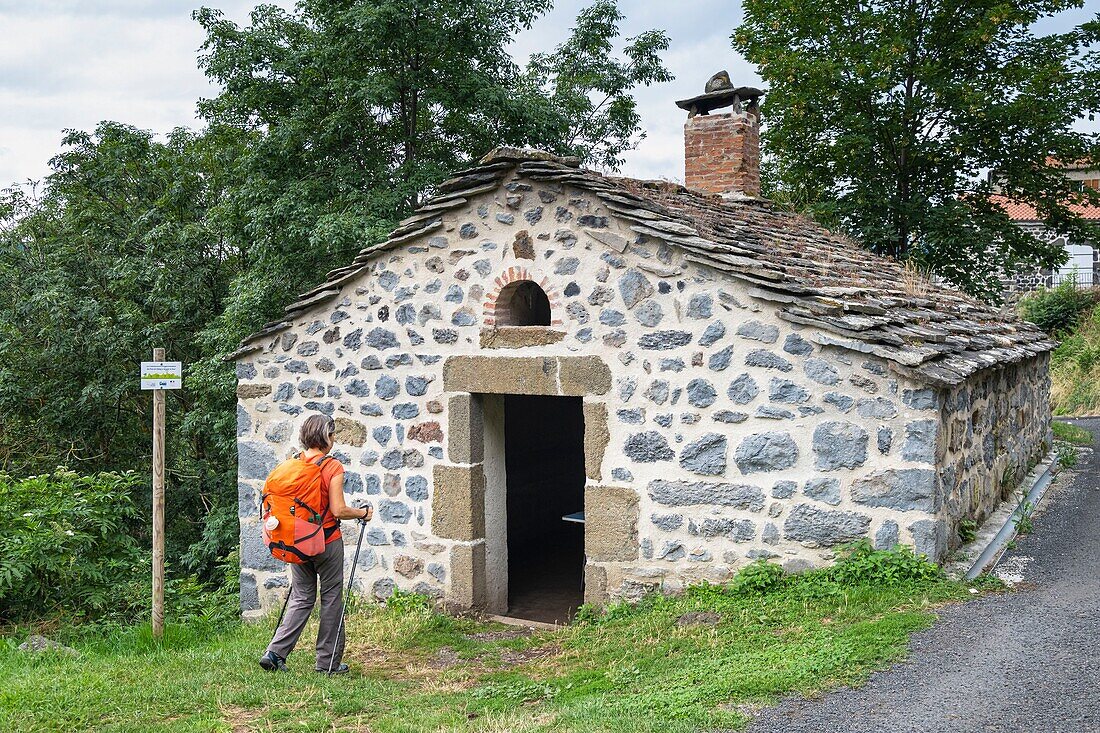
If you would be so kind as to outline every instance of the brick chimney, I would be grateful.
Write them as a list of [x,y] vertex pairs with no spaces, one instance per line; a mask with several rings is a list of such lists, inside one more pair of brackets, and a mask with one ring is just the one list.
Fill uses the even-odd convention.
[[[734,88],[727,72],[721,71],[707,82],[704,95],[676,102],[677,106],[688,111],[689,116],[685,126],[685,185],[690,189],[712,194],[737,194],[756,197],[760,194],[759,98],[764,94],[761,90],[748,87]],[[710,113],[724,107],[732,107],[732,111],[716,114]]]

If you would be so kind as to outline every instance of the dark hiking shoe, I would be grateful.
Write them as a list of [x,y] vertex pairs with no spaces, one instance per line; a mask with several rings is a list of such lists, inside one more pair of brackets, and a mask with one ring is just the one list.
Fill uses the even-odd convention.
[[322,673],[330,676],[344,674],[349,672],[349,666],[345,663],[341,663],[330,671],[327,669],[316,669],[317,673]]
[[260,665],[264,670],[272,672],[281,671],[287,671],[285,660],[271,651],[267,651],[259,660]]

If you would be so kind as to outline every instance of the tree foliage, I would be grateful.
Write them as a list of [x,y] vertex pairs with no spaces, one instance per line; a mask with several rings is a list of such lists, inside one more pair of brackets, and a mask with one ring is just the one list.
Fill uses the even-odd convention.
[[[33,188],[11,188],[0,193],[0,469],[15,474],[44,473],[64,464],[85,472],[133,469],[144,477],[150,460],[149,398],[138,389],[137,365],[157,345],[185,364],[184,390],[169,392],[168,478],[169,560],[212,579],[218,562],[237,542],[235,374],[222,358],[244,336],[279,316],[286,303],[376,242],[451,170],[464,167],[498,145],[528,145],[580,156],[591,164],[613,168],[640,137],[631,89],[670,78],[658,56],[669,44],[663,33],[651,30],[625,42],[622,60],[615,55],[622,16],[613,0],[595,0],[560,46],[521,69],[506,51],[513,39],[551,6],[548,0],[302,0],[293,11],[260,4],[244,27],[205,7],[194,14],[206,33],[198,64],[221,90],[198,106],[208,126],[201,132],[175,130],[165,142],[122,123],[103,122],[92,132],[68,132],[49,176]],[[134,485],[135,506],[147,515],[149,486],[143,480]]]
[[1082,0],[876,0],[855,3],[836,0],[806,4],[785,0],[747,0],[744,23],[734,32],[734,46],[757,64],[768,88],[763,109],[766,149],[774,159],[772,195],[792,200],[828,222],[840,225],[876,252],[911,259],[976,294],[995,298],[999,293],[998,275],[1019,263],[1058,264],[1064,256],[1059,245],[1044,242],[1015,226],[991,196],[997,192],[1035,207],[1051,230],[1070,236],[1089,236],[1089,226],[1067,207],[1097,197],[1074,189],[1056,162],[1099,157],[1100,138],[1074,130],[1075,122],[1100,110],[1100,19],[1065,32],[1043,35],[1033,30],[1037,21],[1067,9],[1082,6]]

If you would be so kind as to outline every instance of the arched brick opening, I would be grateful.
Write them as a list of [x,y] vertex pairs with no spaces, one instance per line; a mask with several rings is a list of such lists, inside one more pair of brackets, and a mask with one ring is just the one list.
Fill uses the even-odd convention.
[[560,317],[556,314],[561,305],[561,298],[544,274],[523,266],[510,266],[495,279],[495,286],[484,295],[484,325],[492,329],[525,326],[553,327],[562,325]]
[[495,318],[497,326],[549,326],[551,322],[551,308],[548,296],[538,284],[530,280],[519,280],[510,283],[501,289],[495,305]]

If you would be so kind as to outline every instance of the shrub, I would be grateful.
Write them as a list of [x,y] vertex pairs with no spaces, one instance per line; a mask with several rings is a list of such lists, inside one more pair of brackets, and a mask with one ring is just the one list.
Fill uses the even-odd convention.
[[842,549],[835,565],[827,570],[832,580],[845,585],[899,585],[908,583],[941,580],[944,576],[942,569],[922,556],[916,555],[912,549],[906,546],[898,546],[890,550],[874,550],[868,541],[862,539]]
[[1051,289],[1043,288],[1022,299],[1019,305],[1020,314],[1025,319],[1034,323],[1049,334],[1060,339],[1075,328],[1084,315],[1096,305],[1098,298],[1096,290],[1079,288],[1074,281],[1066,281]]
[[139,479],[132,473],[102,473],[84,477],[62,469],[50,475],[41,475],[19,480],[0,474],[0,511],[7,523],[0,535],[0,617],[9,622],[60,614],[79,618],[130,615],[134,593],[130,585],[139,578],[148,579],[149,560],[139,541],[138,512],[131,497]]
[[[127,624],[148,618],[151,594],[151,556],[148,531],[132,497],[140,491],[141,480],[132,472],[83,475],[61,469],[51,474],[14,479],[0,473],[0,513],[8,519],[0,538],[0,622],[29,622],[63,617],[65,621]],[[238,617],[237,577],[239,569],[233,556],[222,569],[225,580],[219,588],[209,588],[192,576],[166,576],[165,590],[166,611],[171,621],[223,623]]]
[[730,585],[732,591],[747,595],[762,595],[778,588],[784,583],[785,574],[781,566],[761,560],[757,560],[741,569]]

